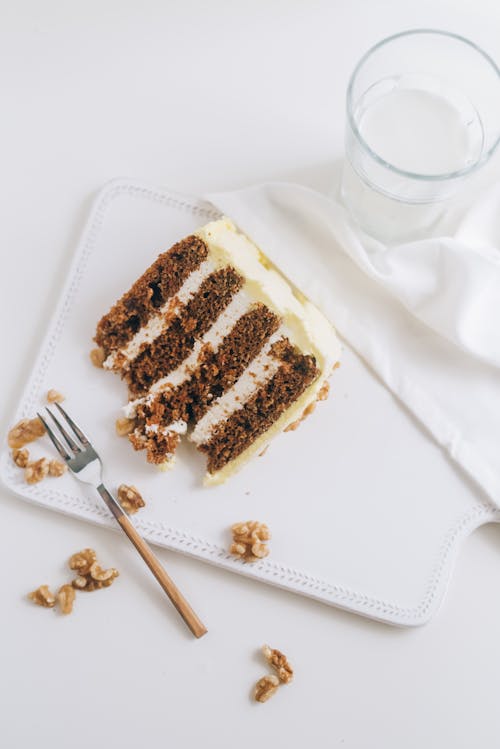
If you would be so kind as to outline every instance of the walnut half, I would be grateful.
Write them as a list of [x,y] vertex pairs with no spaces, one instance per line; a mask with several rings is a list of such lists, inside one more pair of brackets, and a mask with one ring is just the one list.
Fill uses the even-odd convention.
[[118,487],[118,500],[122,508],[129,514],[133,514],[146,505],[140,493],[135,486],[130,486],[123,484]]
[[278,677],[273,674],[270,674],[260,678],[255,687],[254,697],[257,702],[263,703],[267,701],[270,697],[274,695],[278,688],[280,683]]
[[81,551],[76,553],[71,556],[68,563],[71,570],[77,571],[79,575],[84,575],[88,574],[92,566],[96,560],[96,554],[94,550],[90,548],[86,548]]
[[59,590],[57,594],[57,601],[61,610],[61,613],[65,615],[72,613],[75,596],[75,591],[71,584],[64,584]]
[[233,538],[233,542],[229,549],[230,553],[241,558],[246,562],[252,562],[265,557],[270,553],[266,543],[271,537],[269,529],[266,524],[255,521],[247,521],[234,524],[231,528]]

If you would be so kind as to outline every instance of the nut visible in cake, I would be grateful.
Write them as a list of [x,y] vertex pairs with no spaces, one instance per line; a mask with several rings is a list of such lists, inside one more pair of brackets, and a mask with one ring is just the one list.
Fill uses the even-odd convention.
[[103,368],[104,363],[105,359],[105,351],[101,348],[93,348],[90,353],[90,358],[93,365],[98,368]]
[[125,417],[121,417],[116,420],[115,425],[115,429],[118,436],[126,436],[134,431],[135,425],[135,420]]

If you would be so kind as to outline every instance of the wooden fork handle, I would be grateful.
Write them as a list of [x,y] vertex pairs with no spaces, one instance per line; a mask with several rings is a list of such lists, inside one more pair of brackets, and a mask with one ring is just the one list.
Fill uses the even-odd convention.
[[208,631],[176,586],[148,545],[139,534],[127,516],[124,514],[116,518],[120,525],[143,559],[193,634],[198,638],[202,637]]

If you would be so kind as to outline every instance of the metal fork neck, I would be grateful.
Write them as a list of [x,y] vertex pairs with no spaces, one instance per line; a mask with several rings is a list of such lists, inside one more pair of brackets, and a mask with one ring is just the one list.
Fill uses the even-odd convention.
[[123,510],[119,504],[106,488],[102,482],[96,488],[102,498],[105,502],[109,509],[116,519],[122,518],[126,514]]

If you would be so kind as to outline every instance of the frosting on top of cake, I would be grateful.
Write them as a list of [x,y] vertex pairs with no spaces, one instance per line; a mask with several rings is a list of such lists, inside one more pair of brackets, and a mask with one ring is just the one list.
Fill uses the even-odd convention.
[[313,354],[320,370],[330,372],[340,355],[340,345],[332,325],[327,319],[299,290],[293,288],[255,244],[237,229],[230,219],[224,218],[207,224],[194,233],[206,243],[209,249],[209,255],[214,262],[233,266],[245,279],[245,289],[255,301],[261,301],[282,318],[290,339],[301,351]]

